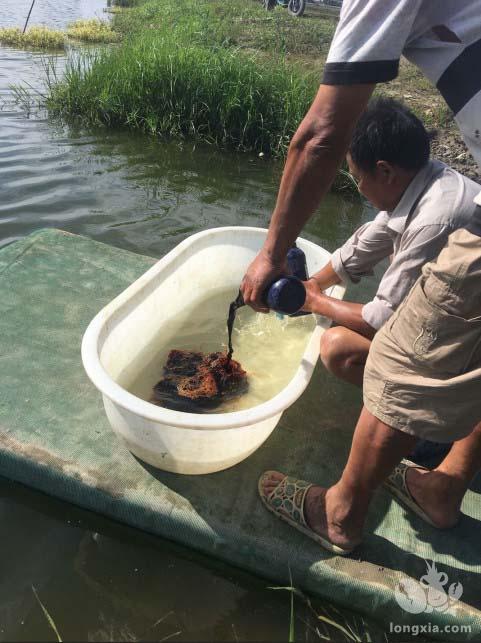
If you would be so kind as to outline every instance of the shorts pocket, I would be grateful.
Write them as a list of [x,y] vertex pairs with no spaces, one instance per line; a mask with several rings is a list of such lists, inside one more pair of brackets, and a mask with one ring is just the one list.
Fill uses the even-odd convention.
[[434,377],[455,376],[467,371],[481,341],[481,317],[467,319],[449,313],[427,299],[420,281],[413,288],[404,305],[395,318],[390,329],[392,339],[411,361],[420,366]]

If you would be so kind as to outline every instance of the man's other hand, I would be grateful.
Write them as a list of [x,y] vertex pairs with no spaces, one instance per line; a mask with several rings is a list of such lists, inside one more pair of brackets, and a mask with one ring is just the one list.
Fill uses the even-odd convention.
[[286,274],[286,267],[285,262],[282,264],[275,264],[262,249],[257,256],[249,266],[245,275],[242,281],[240,289],[245,303],[258,312],[268,313],[269,309],[266,304],[262,299],[263,293],[270,284],[283,274]]
[[316,281],[312,278],[308,280],[303,282],[303,284],[306,290],[306,299],[304,304],[302,310],[306,312],[315,312],[316,304],[318,302],[321,291]]

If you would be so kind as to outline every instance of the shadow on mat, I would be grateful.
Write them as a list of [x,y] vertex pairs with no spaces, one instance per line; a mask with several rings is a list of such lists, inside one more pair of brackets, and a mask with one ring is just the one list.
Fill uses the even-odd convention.
[[[320,549],[317,545],[265,511],[257,497],[257,476],[254,471],[262,472],[264,458],[255,455],[232,469],[206,476],[181,476],[160,471],[143,462],[138,461],[148,473],[188,501],[199,515],[221,539],[230,541],[233,548],[254,548],[265,563],[272,556],[272,548],[276,549],[276,569],[285,568],[293,560],[294,577],[302,579],[304,574],[308,574],[314,564],[324,561],[329,564],[337,558]],[[439,569],[447,574],[450,582],[461,582],[464,588],[462,602],[481,610],[481,597],[478,590],[481,585],[481,522],[464,514],[458,527],[443,531],[434,529],[407,510],[403,512],[404,525],[398,518],[392,528],[395,539],[406,530],[406,549],[390,541],[388,514],[395,500],[384,490],[379,490],[369,512],[364,543],[347,560],[354,564],[350,571],[354,576],[365,577],[367,562],[379,569],[395,570],[418,581],[426,571],[426,561],[420,551],[426,551],[426,559],[435,561]],[[326,484],[334,482],[331,470],[326,477]],[[481,481],[480,475],[473,486],[476,493]],[[416,543],[415,552],[409,550],[410,543]],[[479,569],[470,571],[462,568],[467,566]],[[294,473],[295,467],[288,467],[288,473]],[[262,461],[252,466],[257,458]],[[239,474],[233,478],[234,470]],[[454,564],[459,560],[460,568]]]
[[[319,563],[327,563],[342,582],[342,560],[320,549],[316,544],[277,519],[265,510],[258,498],[256,481],[265,469],[275,469],[328,487],[337,481],[348,457],[353,431],[362,402],[359,393],[339,386],[317,369],[316,375],[305,393],[284,415],[277,428],[260,448],[248,458],[231,469],[203,476],[182,476],[161,471],[139,461],[149,474],[186,500],[230,552],[253,568],[258,563],[273,574],[285,576],[288,564],[292,562],[293,578],[316,577],[318,573],[312,569]],[[452,582],[461,582],[464,586],[463,602],[481,610],[481,600],[478,589],[481,585],[481,522],[465,515],[460,525],[452,530],[438,531],[425,524],[409,511],[389,515],[395,502],[386,491],[380,490],[374,499],[367,521],[364,544],[346,560],[353,576],[362,579],[370,563],[374,568],[373,583],[382,582],[382,574],[376,575],[376,568],[388,568],[417,579],[427,572],[424,556],[435,561]],[[473,493],[481,493],[481,475],[472,486]],[[458,560],[460,567],[472,567],[474,571],[466,571],[455,566]],[[346,405],[346,394],[352,395],[351,403]],[[343,410],[333,415],[332,407]],[[320,389],[323,393],[322,398],[317,394]],[[405,541],[406,547],[398,546]]]
[[[439,572],[446,572],[448,579],[446,590],[453,583],[461,583],[463,588],[461,601],[474,609],[481,610],[481,596],[479,590],[481,586],[481,573],[470,571],[438,561],[436,555],[439,551],[431,542],[427,541],[433,548],[433,554],[425,559],[418,555],[401,548],[382,537],[371,533],[358,551],[358,555],[362,557],[362,561],[368,562],[382,570],[385,568],[399,571],[416,580],[420,580],[427,571],[427,561],[434,561]],[[481,553],[476,558],[472,551],[458,560],[481,566]],[[479,522],[464,516],[462,521],[465,529],[469,529],[471,525],[475,523],[479,539]],[[426,534],[419,530],[418,535],[427,542]],[[465,553],[460,546],[460,553]],[[458,528],[452,530],[453,535]]]

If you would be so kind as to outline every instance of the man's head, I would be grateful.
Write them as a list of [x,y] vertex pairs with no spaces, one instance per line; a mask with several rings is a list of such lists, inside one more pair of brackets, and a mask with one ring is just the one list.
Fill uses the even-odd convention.
[[359,190],[373,205],[382,210],[393,211],[412,179],[429,160],[430,148],[429,137],[422,123],[412,112],[399,102],[386,98],[378,98],[371,101],[359,120],[355,128],[347,157],[349,168],[358,185]]

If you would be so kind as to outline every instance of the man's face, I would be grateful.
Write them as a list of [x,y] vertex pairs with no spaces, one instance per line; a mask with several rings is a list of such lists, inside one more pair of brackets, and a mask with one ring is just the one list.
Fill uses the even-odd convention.
[[353,177],[357,185],[359,192],[379,210],[383,210],[392,211],[399,201],[401,194],[399,194],[399,188],[397,179],[396,168],[390,164],[384,161],[378,161],[375,168],[371,171],[365,171],[356,166],[348,152],[346,158],[351,176]]

